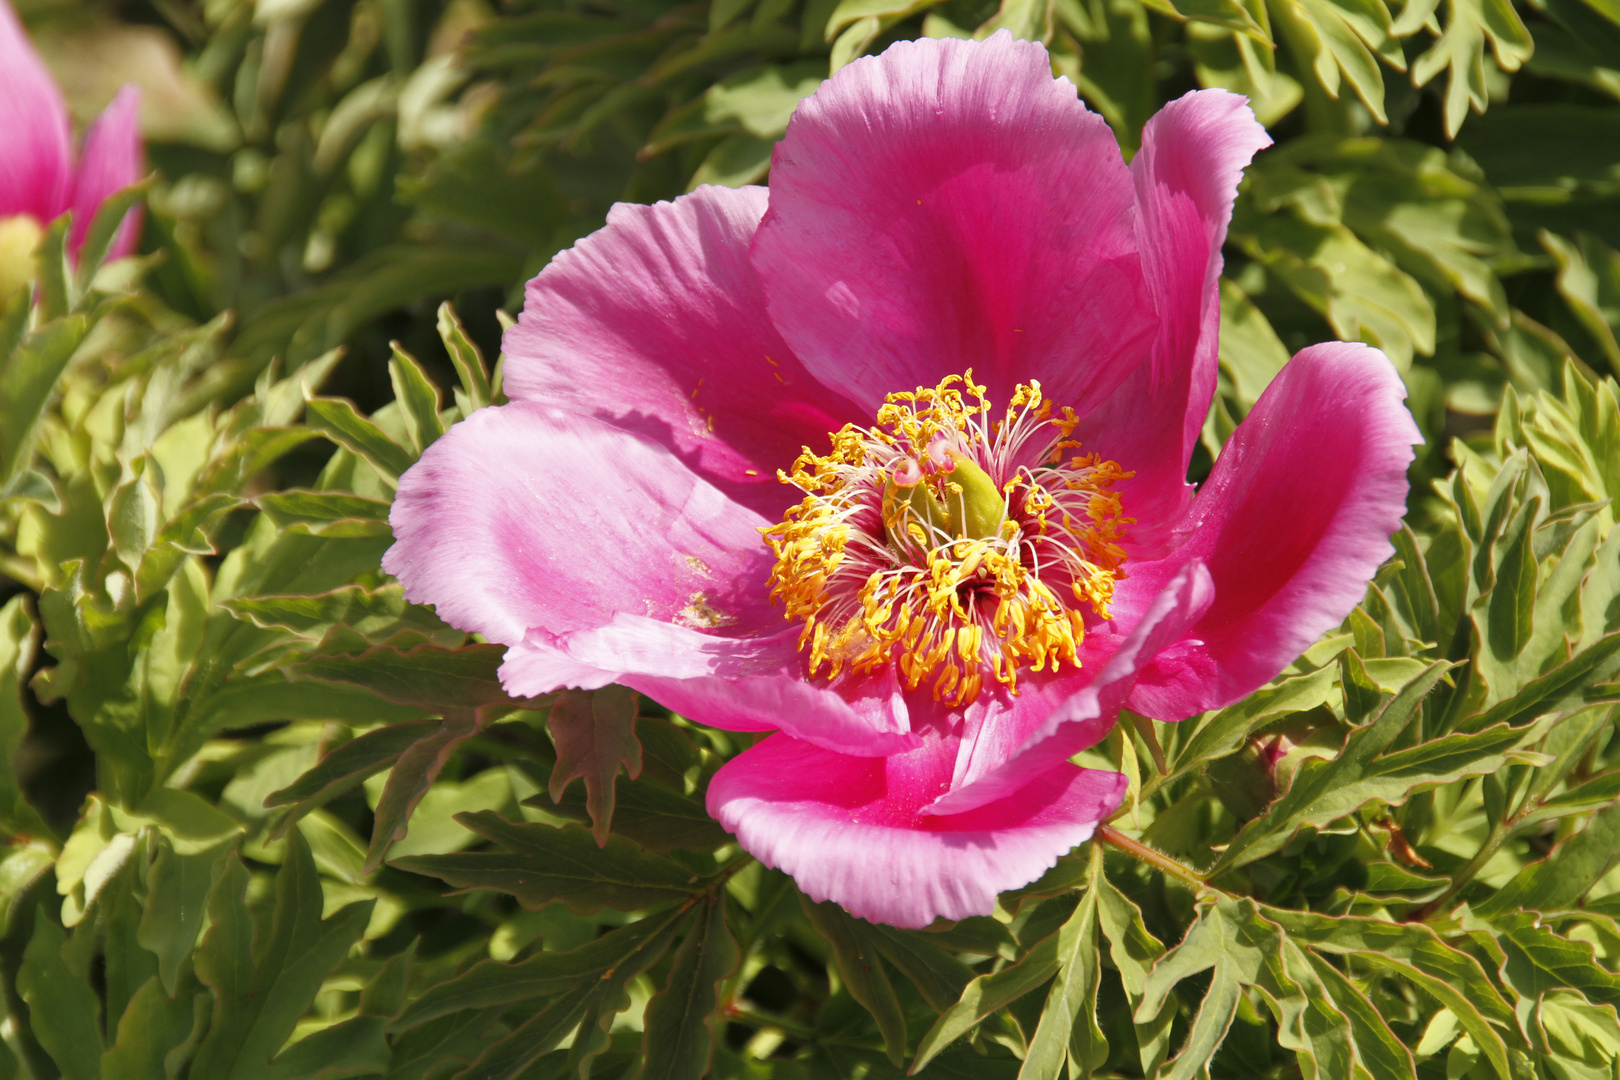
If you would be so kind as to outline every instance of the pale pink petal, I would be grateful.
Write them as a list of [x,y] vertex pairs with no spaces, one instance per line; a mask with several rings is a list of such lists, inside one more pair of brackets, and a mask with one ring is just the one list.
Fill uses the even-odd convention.
[[795,491],[777,481],[777,470],[789,468],[805,444],[824,451],[829,433],[862,416],[851,401],[807,374],[767,317],[761,285],[748,258],[748,247],[767,202],[766,189],[706,187],[668,203],[614,206],[606,225],[557,257],[528,284],[522,316],[505,338],[507,393],[512,397],[602,418],[667,445],[702,475],[774,518],[795,499]]
[[709,783],[708,812],[737,837],[742,847],[762,862],[790,874],[810,899],[835,902],[857,917],[903,927],[924,927],[941,917],[953,920],[992,912],[998,893],[1032,882],[1072,848],[1090,838],[1097,824],[1116,809],[1125,792],[1125,777],[1063,764],[1029,778],[1021,789],[996,803],[955,817],[925,816],[919,812],[950,783],[955,740],[935,738],[913,752],[882,758],[845,757],[777,733],[726,764]]
[[1015,383],[1038,377],[1051,399],[1084,412],[1111,390],[1143,356],[1156,322],[1135,249],[1130,176],[1109,127],[1081,104],[1067,79],[1053,79],[1046,49],[1001,32],[984,41],[911,40],[847,65],[800,105],[772,159],[770,206],[753,249],[775,323],[812,374],[874,410],[890,392],[913,390],[970,367],[997,403],[1006,401]]
[[781,727],[845,752],[883,754],[915,745],[898,687],[833,685],[805,679],[797,632],[769,602],[765,576],[772,559],[759,534],[762,518],[727,497],[657,444],[599,421],[525,402],[479,411],[435,442],[403,479],[390,516],[397,542],[384,557],[384,569],[400,578],[411,601],[432,604],[445,621],[510,646],[501,679],[510,693],[530,697],[565,686],[592,688],[620,681],[701,722],[738,731]]
[[520,644],[534,627],[555,635],[603,626],[623,611],[665,621],[695,620],[721,625],[736,634],[779,629],[781,614],[768,606],[766,576],[772,559],[757,530],[770,523],[732,501],[656,443],[589,418],[529,403],[480,410],[436,441],[402,479],[390,518],[396,538],[382,565],[402,582],[411,601],[433,604],[446,622],[508,645]]
[[[74,182],[71,205],[74,215],[70,240],[71,250],[76,254],[83,243],[97,210],[105,199],[140,180],[144,167],[139,122],[139,91],[134,85],[125,85],[88,131]],[[140,211],[136,208],[127,213],[109,250],[108,258],[120,258],[133,252],[139,235]]]
[[1083,421],[1076,435],[1086,450],[1096,452],[1136,474],[1119,485],[1127,513],[1139,522],[1131,531],[1127,547],[1141,558],[1161,555],[1173,540],[1165,526],[1181,517],[1193,494],[1186,480],[1187,466],[1211,402],[1216,380],[1221,252],[1243,168],[1271,141],[1242,97],[1222,90],[1193,91],[1164,107],[1145,125],[1142,148],[1131,164],[1136,194],[1138,243],[1160,323],[1149,357],[1119,387],[1104,407]]
[[1403,402],[1406,389],[1394,368],[1380,351],[1361,344],[1331,343],[1305,348],[1284,367],[1228,442],[1178,534],[1187,537],[1182,547],[1160,564],[1135,567],[1124,585],[1143,591],[1190,557],[1206,561],[1215,586],[1215,601],[1190,630],[1142,673],[1128,702],[1133,710],[1169,721],[1230,704],[1267,682],[1325,632],[1338,625],[1362,598],[1368,581],[1393,549],[1388,537],[1399,528],[1408,491],[1406,471],[1422,438]]
[[1165,648],[1182,639],[1214,601],[1214,588],[1208,570],[1196,559],[1184,567],[1157,596],[1137,624],[1102,667],[1083,688],[1053,703],[1050,690],[1026,702],[1017,699],[1005,713],[987,715],[971,726],[955,765],[951,789],[920,812],[926,814],[955,815],[1001,800],[1020,789],[1028,776],[1064,760],[1102,740],[1113,726],[1140,672]]
[[8,0],[0,0],[0,218],[28,214],[42,223],[50,221],[67,209],[71,178],[71,133],[66,106],[53,80],[34,49]]
[[[513,653],[530,653],[537,638],[550,639],[547,678],[556,678],[559,663],[579,664],[599,673],[588,685],[622,682],[692,720],[721,729],[751,731],[779,729],[833,751],[863,755],[891,754],[918,745],[894,670],[864,679],[843,678],[837,683],[806,676],[796,626],[751,637],[723,636],[726,626],[709,633],[692,627],[621,613],[603,626],[559,635],[532,632],[524,648]],[[509,659],[503,669],[503,680],[511,693],[542,693],[559,683],[532,680],[541,669],[534,658]]]

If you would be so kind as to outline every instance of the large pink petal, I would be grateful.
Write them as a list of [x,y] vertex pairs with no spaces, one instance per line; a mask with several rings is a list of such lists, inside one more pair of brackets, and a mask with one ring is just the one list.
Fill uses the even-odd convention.
[[1179,532],[1188,538],[1173,556],[1156,565],[1136,567],[1124,586],[1143,590],[1188,558],[1203,558],[1215,582],[1215,601],[1181,641],[1169,647],[1139,678],[1128,703],[1133,710],[1164,719],[1178,719],[1236,701],[1271,679],[1325,632],[1339,624],[1362,598],[1368,581],[1393,549],[1388,537],[1399,528],[1408,491],[1407,469],[1422,438],[1404,405],[1405,385],[1384,355],[1369,346],[1336,342],[1306,348],[1285,366],[1229,440]]
[[401,580],[411,601],[434,604],[445,621],[507,645],[521,644],[533,627],[554,635],[604,626],[622,612],[742,634],[779,629],[781,614],[769,608],[765,580],[772,559],[757,530],[768,522],[731,500],[654,442],[593,419],[534,404],[518,403],[477,412],[436,441],[402,479],[390,516],[396,539],[382,565]]
[[0,219],[27,213],[42,223],[52,220],[67,208],[71,176],[71,132],[65,103],[45,66],[33,48],[8,0],[0,0]]
[[749,245],[767,202],[766,189],[706,187],[668,203],[614,206],[606,225],[557,257],[529,283],[520,322],[506,335],[506,388],[511,397],[600,417],[663,442],[706,477],[775,518],[795,494],[776,480],[777,470],[790,467],[804,445],[824,451],[829,433],[863,416],[848,399],[807,374],[767,317],[761,285],[748,257]]
[[1161,554],[1171,540],[1165,527],[1180,518],[1193,494],[1186,480],[1187,466],[1211,401],[1216,381],[1221,253],[1242,170],[1271,140],[1240,96],[1218,89],[1192,92],[1162,108],[1145,126],[1142,149],[1130,165],[1136,192],[1138,243],[1160,322],[1149,357],[1076,432],[1083,445],[1136,474],[1119,485],[1127,512],[1140,523],[1131,531],[1129,547],[1144,558]]
[[1103,666],[1084,687],[1054,702],[1050,691],[1029,701],[1016,700],[1008,711],[980,718],[964,742],[956,760],[951,791],[941,795],[920,813],[946,815],[963,813],[1008,797],[1022,787],[1028,777],[1098,743],[1113,726],[1138,676],[1165,648],[1182,639],[1215,599],[1209,571],[1196,559],[1174,576]]
[[753,249],[776,324],[812,374],[875,410],[889,392],[908,391],[971,367],[996,402],[1005,402],[1015,383],[1038,377],[1051,399],[1082,411],[1113,389],[1144,353],[1156,323],[1135,250],[1130,177],[1109,127],[1081,104],[1067,79],[1054,80],[1045,48],[1001,32],[986,41],[912,40],[846,66],[800,105],[772,159],[770,206]]
[[1073,847],[1090,838],[1097,824],[1116,809],[1125,791],[1125,777],[1063,764],[1028,778],[1021,789],[998,802],[955,817],[927,816],[919,812],[949,784],[955,752],[954,739],[934,739],[911,753],[881,758],[844,757],[777,733],[731,761],[709,783],[707,809],[758,860],[791,874],[800,888],[815,901],[834,901],[857,917],[904,927],[924,927],[941,917],[953,920],[992,912],[998,893],[1032,882]]
[[[93,221],[95,213],[105,199],[139,180],[143,169],[143,155],[138,116],[140,92],[134,85],[125,85],[86,134],[83,151],[74,181],[71,203],[74,216],[69,244],[76,255]],[[127,212],[109,250],[108,258],[118,258],[132,253],[138,238],[141,218],[139,208]]]

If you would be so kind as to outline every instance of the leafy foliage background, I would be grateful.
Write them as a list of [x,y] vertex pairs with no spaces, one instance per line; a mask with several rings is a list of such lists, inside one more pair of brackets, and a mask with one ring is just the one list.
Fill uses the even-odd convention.
[[[1620,8],[1608,0],[1005,0],[512,0],[147,0],[25,5],[24,15],[83,118],[131,77],[145,85],[153,180],[105,212],[77,271],[49,232],[33,296],[13,297],[0,325],[0,1077],[136,1080],[615,1078],[1075,1077],[1584,1080],[1620,1076],[1620,690],[1620,399]],[[1129,718],[1086,760],[1130,775],[1132,795],[1109,830],[987,916],[913,933],[853,920],[743,856],[702,810],[706,780],[741,744],[616,689],[512,702],[493,679],[500,656],[407,603],[378,567],[396,477],[453,421],[500,397],[498,335],[528,275],[601,220],[612,201],[669,198],[700,183],[759,182],[796,101],[851,58],[914,35],[984,35],[1002,27],[1041,41],[1130,150],[1158,105],[1198,85],[1246,92],[1279,143],[1249,170],[1225,254],[1220,385],[1197,475],[1293,349],[1334,336],[1377,343],[1402,367],[1425,438],[1399,548],[1348,622],[1245,703],[1174,726]],[[137,198],[148,208],[140,258],[100,267],[113,221]]]

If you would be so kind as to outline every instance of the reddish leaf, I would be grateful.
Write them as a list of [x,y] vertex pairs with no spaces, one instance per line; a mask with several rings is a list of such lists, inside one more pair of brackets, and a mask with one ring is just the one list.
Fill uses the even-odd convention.
[[593,835],[599,847],[607,843],[615,801],[615,784],[621,764],[631,779],[638,777],[642,766],[642,751],[634,730],[637,711],[636,693],[624,687],[612,686],[595,691],[561,690],[548,718],[548,728],[557,748],[557,760],[549,781],[549,792],[554,802],[558,802],[573,779],[584,779]]

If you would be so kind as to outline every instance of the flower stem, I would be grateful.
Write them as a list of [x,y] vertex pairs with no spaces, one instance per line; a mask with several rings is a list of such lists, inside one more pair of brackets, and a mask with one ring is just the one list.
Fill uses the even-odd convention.
[[1197,888],[1209,887],[1206,879],[1190,868],[1176,860],[1136,840],[1130,838],[1109,826],[1100,824],[1095,833],[1095,840],[1115,848]]

